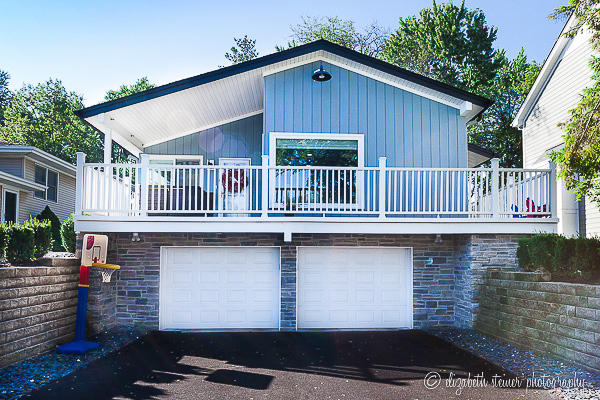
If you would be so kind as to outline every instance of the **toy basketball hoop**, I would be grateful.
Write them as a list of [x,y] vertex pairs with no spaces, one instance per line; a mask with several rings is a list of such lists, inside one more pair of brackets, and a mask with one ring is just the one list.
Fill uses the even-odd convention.
[[99,344],[91,342],[85,340],[85,329],[89,284],[89,272],[91,267],[97,267],[101,268],[102,278],[102,282],[110,282],[112,274],[121,267],[113,264],[106,264],[108,241],[108,237],[104,235],[93,235],[85,234],[83,240],[82,257],[80,271],[80,281],[78,287],[78,296],[76,322],[75,340],[74,341],[58,347],[57,352],[65,354],[83,354],[87,352],[98,348]]
[[120,266],[106,263],[108,241],[108,237],[105,235],[92,235],[86,234],[83,239],[82,260],[82,265],[87,266],[97,267],[101,268],[102,282],[106,283],[111,281],[111,277],[114,272],[120,268]]

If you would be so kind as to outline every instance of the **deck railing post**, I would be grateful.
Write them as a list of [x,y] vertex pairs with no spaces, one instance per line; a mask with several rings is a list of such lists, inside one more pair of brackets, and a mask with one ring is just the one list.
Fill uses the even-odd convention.
[[148,216],[148,193],[149,189],[148,184],[149,160],[149,154],[140,154],[140,180],[139,184],[140,192],[140,215],[144,217]]
[[557,205],[558,201],[557,194],[557,173],[556,164],[550,160],[549,164],[550,170],[550,178],[549,182],[550,188],[550,208],[551,218],[557,218]]
[[492,200],[491,204],[492,210],[492,218],[496,219],[500,217],[500,212],[499,208],[500,200],[499,181],[500,175],[499,158],[493,158],[491,161],[492,168],[491,187],[491,192]]
[[269,184],[269,168],[268,170],[269,164],[269,155],[262,155],[261,176],[262,176],[261,181],[262,179],[261,186],[261,218],[268,218],[268,206]]
[[77,152],[76,155],[77,159],[76,172],[76,194],[75,215],[79,216],[82,215],[83,203],[83,198],[84,176],[84,165],[86,158],[86,154],[82,152]]
[[379,157],[378,161],[380,162],[378,166],[379,170],[379,194],[378,192],[379,205],[378,209],[379,213],[379,218],[385,218],[386,212],[386,180],[387,158],[385,157]]

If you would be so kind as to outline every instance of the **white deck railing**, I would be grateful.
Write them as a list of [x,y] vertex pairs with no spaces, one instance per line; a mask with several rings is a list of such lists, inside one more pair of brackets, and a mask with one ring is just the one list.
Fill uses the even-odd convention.
[[85,163],[85,156],[81,153],[78,157],[77,202],[76,214],[82,215],[121,216],[214,217],[262,218],[277,217],[342,217],[346,216],[388,218],[412,217],[417,218],[490,218],[497,219],[554,216],[555,182],[554,169],[501,169],[495,159],[491,168],[401,168],[387,167],[385,158],[380,158],[378,167],[313,167],[269,166],[265,156],[261,166],[182,166],[150,165],[145,155],[140,164],[107,164]]

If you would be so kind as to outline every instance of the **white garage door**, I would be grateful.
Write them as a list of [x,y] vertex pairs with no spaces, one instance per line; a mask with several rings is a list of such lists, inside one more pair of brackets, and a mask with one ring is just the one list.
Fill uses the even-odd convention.
[[390,328],[412,328],[412,269],[411,250],[407,248],[382,248],[298,247],[298,329],[324,328],[357,329]]
[[165,247],[162,252],[159,315],[160,329],[277,329],[279,325],[279,293],[280,281],[279,263],[280,257],[278,248],[262,247]]

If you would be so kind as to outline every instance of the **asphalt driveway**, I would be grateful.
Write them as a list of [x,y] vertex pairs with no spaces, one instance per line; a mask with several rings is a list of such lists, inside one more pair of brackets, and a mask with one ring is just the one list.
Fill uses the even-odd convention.
[[[25,398],[42,399],[96,399],[119,398],[152,399],[360,399],[549,399],[549,394],[545,391],[525,389],[525,382],[520,382],[521,388],[500,388],[493,385],[515,386],[512,374],[420,330],[388,332],[318,332],[293,333],[271,332],[236,333],[192,333],[158,332],[152,333],[123,348],[31,393]],[[458,392],[458,385],[474,385]],[[483,379],[475,377],[483,373]]]

